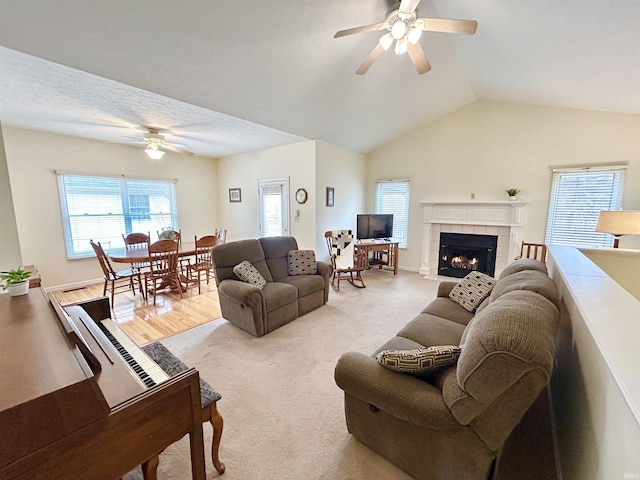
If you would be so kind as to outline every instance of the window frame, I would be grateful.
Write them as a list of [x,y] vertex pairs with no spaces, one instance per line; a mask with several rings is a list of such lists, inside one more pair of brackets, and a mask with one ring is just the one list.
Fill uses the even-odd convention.
[[[627,165],[619,165],[585,166],[561,168],[552,168],[552,174],[545,233],[545,244],[569,245],[579,247],[612,247],[614,236],[594,231],[600,211],[621,209]],[[591,185],[587,184],[591,178]]]
[[[395,179],[391,180],[378,180],[376,183],[376,188],[374,206],[374,213],[379,214],[394,214],[393,229],[393,240],[399,242],[399,248],[407,248],[408,244],[409,219],[410,207],[410,183],[408,179]],[[401,209],[390,208],[388,203],[384,205],[385,200],[384,196],[394,194],[393,188],[389,188],[389,193],[384,193],[385,187],[389,187],[392,185],[396,188],[395,195],[404,195]],[[403,186],[397,189],[401,185]]]
[[[179,231],[175,180],[141,178],[56,171],[59,203],[64,239],[66,258],[71,260],[91,257],[95,255],[89,244],[89,240],[99,241],[107,252],[124,248],[123,236],[135,232],[150,233],[169,226]],[[140,197],[145,197],[148,207],[144,213],[140,209]],[[145,228],[139,227],[141,221],[146,223]],[[157,194],[155,200],[151,200],[153,193]],[[129,201],[137,198],[138,202]],[[168,211],[160,210],[168,207]]]

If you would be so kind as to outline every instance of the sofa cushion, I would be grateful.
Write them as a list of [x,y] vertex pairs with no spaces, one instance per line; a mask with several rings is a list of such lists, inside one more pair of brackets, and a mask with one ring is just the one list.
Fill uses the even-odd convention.
[[486,297],[490,294],[496,283],[494,278],[480,272],[471,272],[465,277],[453,288],[449,294],[449,298],[470,312],[474,312]]
[[234,274],[241,280],[247,283],[253,284],[262,289],[263,289],[267,282],[257,269],[248,261],[244,260],[235,266],[233,269]]
[[420,313],[426,313],[452,321],[463,325],[467,325],[474,315],[473,313],[465,309],[458,304],[447,297],[437,297],[426,306]]
[[445,345],[409,350],[387,350],[379,352],[375,357],[378,362],[385,367],[398,372],[414,375],[420,375],[432,373],[455,364],[460,354],[460,347],[453,345]]
[[315,254],[314,250],[292,250],[288,252],[288,274],[292,276],[301,275],[309,275],[316,274],[317,270],[317,266]]
[[298,295],[298,290],[293,286],[286,283],[278,282],[268,282],[263,289],[263,293],[265,301],[265,307],[267,312],[271,312],[279,308],[289,304],[296,303],[297,305]]
[[264,237],[258,239],[264,253],[264,257],[273,281],[277,282],[289,275],[288,270],[288,252],[292,250],[298,250],[297,240],[293,237],[283,236],[277,236],[275,237]]
[[298,275],[294,276],[289,276],[281,279],[280,282],[292,285],[298,290],[298,297],[301,298],[319,291],[323,291],[325,287],[325,282],[323,277],[319,275]]
[[464,325],[439,317],[428,314],[421,313],[403,327],[396,335],[399,337],[407,338],[416,342],[422,347],[426,347],[445,344],[458,345],[465,327]]
[[506,266],[503,270],[498,279],[501,280],[512,274],[525,270],[536,270],[548,274],[547,269],[545,265],[541,262],[537,260],[526,258],[515,261]]
[[535,292],[551,301],[554,305],[559,306],[559,295],[554,283],[548,275],[538,270],[523,270],[511,274],[506,277],[499,280],[490,295],[490,301],[494,302],[503,295],[509,292],[524,290]]

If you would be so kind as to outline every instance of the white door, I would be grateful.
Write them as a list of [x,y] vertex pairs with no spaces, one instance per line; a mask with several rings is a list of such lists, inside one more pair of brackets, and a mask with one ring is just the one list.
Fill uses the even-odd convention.
[[290,236],[289,223],[289,182],[288,178],[281,179],[259,180],[259,199],[260,221],[260,237],[281,236]]

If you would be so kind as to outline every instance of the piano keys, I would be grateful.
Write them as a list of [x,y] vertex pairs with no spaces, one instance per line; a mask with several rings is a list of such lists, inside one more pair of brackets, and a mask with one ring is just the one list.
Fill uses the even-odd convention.
[[[111,480],[122,476],[188,433],[190,437],[192,479],[203,480],[205,475],[198,372],[194,369],[169,378],[132,342],[108,319],[110,312],[108,299],[104,298],[61,308],[53,296],[47,299],[43,291],[32,289],[29,294],[19,297],[0,296],[0,475],[0,479],[60,479],[84,478]],[[116,346],[110,341],[105,329],[115,340]]]

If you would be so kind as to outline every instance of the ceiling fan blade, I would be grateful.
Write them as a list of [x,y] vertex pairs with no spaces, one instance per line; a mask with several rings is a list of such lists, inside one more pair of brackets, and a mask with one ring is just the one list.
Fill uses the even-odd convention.
[[442,19],[430,18],[420,18],[415,21],[415,26],[423,31],[427,31],[447,33],[455,33],[472,35],[475,34],[477,27],[477,21],[473,20]]
[[420,0],[402,0],[399,7],[399,11],[403,12],[404,13],[409,13],[409,14],[414,12]]
[[171,144],[165,143],[162,146],[162,148],[186,155],[191,156],[193,155],[193,153],[189,151]]
[[357,27],[339,31],[334,35],[334,38],[337,38],[359,33],[370,31],[374,31],[379,30],[386,28],[387,25],[384,21],[383,23],[379,23]]
[[361,65],[356,72],[356,74],[361,75],[365,74],[377,58],[379,56],[385,51],[378,41],[376,45]]
[[423,74],[431,70],[431,66],[425,55],[423,50],[419,43],[413,44],[409,42],[407,45],[407,52],[418,73]]

